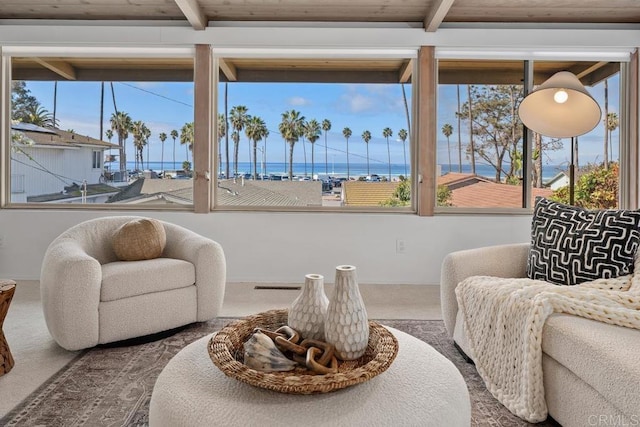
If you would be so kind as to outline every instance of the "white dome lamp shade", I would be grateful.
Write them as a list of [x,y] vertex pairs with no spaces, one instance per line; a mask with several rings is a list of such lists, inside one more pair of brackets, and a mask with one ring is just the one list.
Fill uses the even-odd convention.
[[535,132],[547,137],[564,138],[580,136],[594,129],[598,124],[601,118],[601,108],[573,73],[566,71],[561,71],[552,76],[533,91],[521,102],[518,113],[525,126]]

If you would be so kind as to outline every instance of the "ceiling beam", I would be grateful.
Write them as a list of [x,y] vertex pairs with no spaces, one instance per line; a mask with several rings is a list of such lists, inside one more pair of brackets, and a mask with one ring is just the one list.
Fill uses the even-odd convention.
[[[339,83],[398,83],[398,74],[397,70],[383,71],[338,70],[333,71],[317,70],[265,70],[239,69],[237,76],[239,82],[264,82],[275,83],[279,82]],[[226,76],[222,75],[220,78],[221,83],[225,81]]]
[[70,64],[66,62],[57,60],[50,60],[37,57],[33,57],[34,61],[68,80],[77,80],[76,71],[74,67]]
[[218,60],[220,70],[222,71],[228,81],[237,81],[237,70],[234,64],[220,57]]
[[575,68],[570,71],[573,71],[579,79],[581,79],[587,76],[592,73],[608,64],[609,63],[605,61],[601,61],[593,64],[585,69],[579,70]]
[[593,86],[609,78],[615,74],[620,72],[620,62],[609,62],[604,66],[597,69],[590,73],[589,75],[582,78],[579,80],[586,86]]
[[453,4],[454,0],[435,0],[434,4],[430,9],[427,16],[424,20],[424,27],[426,32],[435,32],[443,21],[446,15]]
[[191,25],[195,30],[204,30],[207,26],[208,21],[197,1],[198,0],[175,0],[175,2],[187,19]]
[[400,70],[399,75],[399,82],[402,83],[407,83],[410,79],[412,75],[414,62],[413,59],[409,59],[409,60],[404,62]]
[[[149,81],[194,82],[194,73],[193,69],[143,69],[143,70],[127,68],[93,68],[87,69],[83,68],[77,70],[77,76],[76,81]],[[60,75],[48,69],[30,67],[32,68],[16,68],[12,70],[12,77],[16,80],[59,81],[63,80]]]

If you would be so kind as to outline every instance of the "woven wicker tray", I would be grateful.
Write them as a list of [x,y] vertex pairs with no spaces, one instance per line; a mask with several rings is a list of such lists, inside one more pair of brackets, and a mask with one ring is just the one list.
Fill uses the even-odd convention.
[[287,323],[287,310],[272,310],[247,317],[229,324],[210,339],[208,346],[208,352],[215,366],[228,376],[254,386],[289,394],[305,394],[326,393],[364,382],[385,371],[396,357],[398,350],[398,343],[395,337],[385,328],[376,322],[370,321],[370,335],[367,349],[362,357],[356,360],[339,362],[338,373],[321,375],[315,374],[303,367],[287,372],[262,372],[247,367],[243,362],[243,343],[248,339],[256,327],[274,330]]

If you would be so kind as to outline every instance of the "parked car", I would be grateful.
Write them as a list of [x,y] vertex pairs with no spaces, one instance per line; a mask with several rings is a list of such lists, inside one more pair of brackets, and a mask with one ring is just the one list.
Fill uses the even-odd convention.
[[333,178],[333,186],[336,187],[340,187],[342,186],[342,182],[347,181],[347,178],[345,177],[342,177],[338,178]]
[[177,179],[187,179],[191,177],[191,173],[189,171],[181,170],[168,170],[164,172],[164,176],[168,178]]

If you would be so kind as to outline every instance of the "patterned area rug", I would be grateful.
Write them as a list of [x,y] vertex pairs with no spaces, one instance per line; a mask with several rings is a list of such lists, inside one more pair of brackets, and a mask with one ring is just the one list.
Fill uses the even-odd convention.
[[[219,318],[213,321],[192,325],[172,336],[145,344],[108,348],[95,348],[84,352],[41,386],[0,421],[1,426],[144,426],[148,425],[148,409],[152,391],[156,378],[167,363],[178,351],[193,341],[221,328],[232,319]],[[410,334],[428,343],[456,365],[466,380],[472,402],[472,426],[527,426],[532,425],[514,416],[490,395],[472,364],[466,363],[446,334],[443,321],[399,320],[383,320],[382,323]],[[535,425],[538,426],[557,426],[554,421]]]

